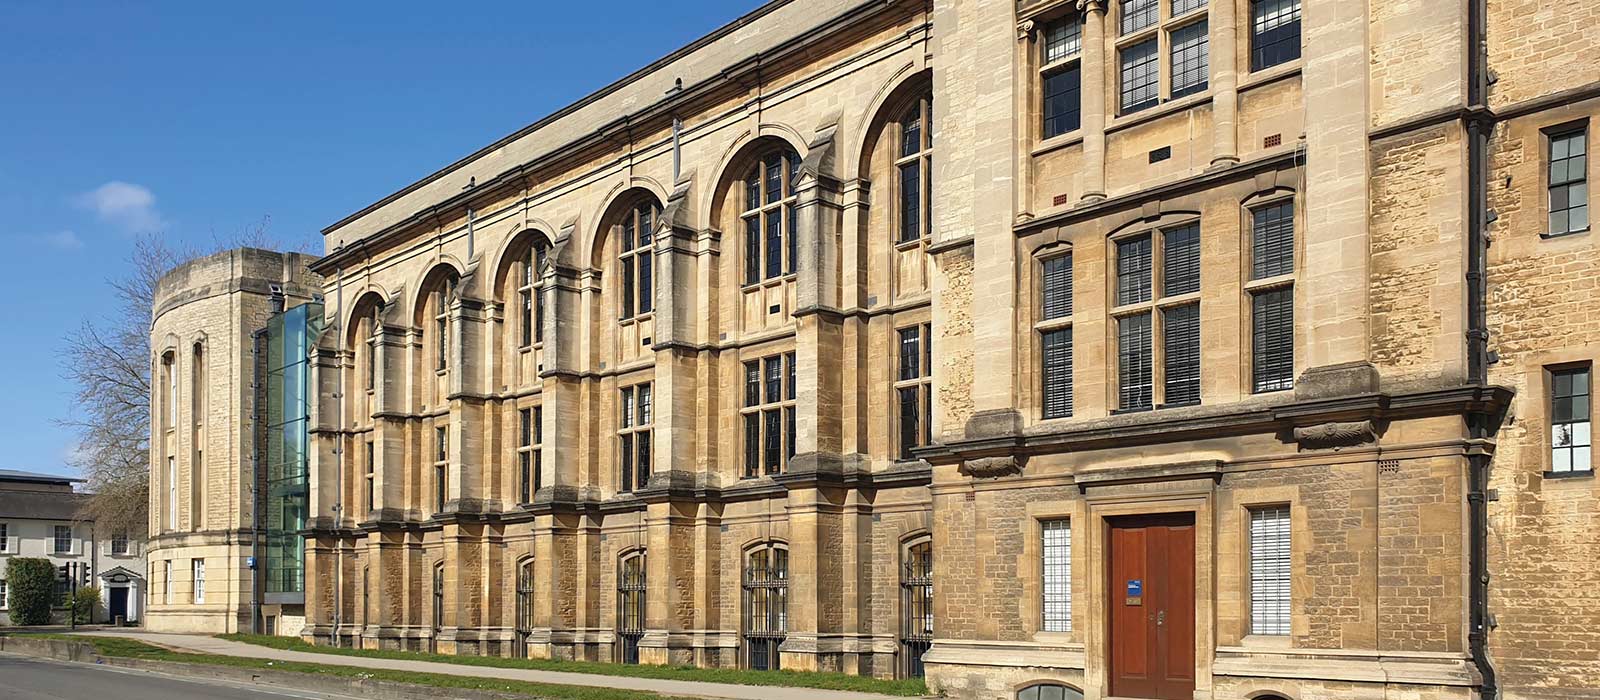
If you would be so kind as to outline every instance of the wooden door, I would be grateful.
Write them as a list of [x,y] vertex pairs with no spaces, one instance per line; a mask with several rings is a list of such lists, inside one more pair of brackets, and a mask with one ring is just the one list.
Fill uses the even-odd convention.
[[1191,700],[1194,691],[1195,657],[1195,554],[1193,514],[1180,514],[1109,519],[1108,565],[1108,662],[1111,696],[1165,700]]

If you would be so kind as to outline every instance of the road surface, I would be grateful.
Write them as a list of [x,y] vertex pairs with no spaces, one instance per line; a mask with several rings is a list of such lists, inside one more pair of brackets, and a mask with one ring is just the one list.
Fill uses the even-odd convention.
[[75,663],[68,663],[0,653],[0,700],[88,700],[96,698],[122,700],[346,700],[345,697],[289,690],[255,688],[219,681],[179,679],[163,675]]

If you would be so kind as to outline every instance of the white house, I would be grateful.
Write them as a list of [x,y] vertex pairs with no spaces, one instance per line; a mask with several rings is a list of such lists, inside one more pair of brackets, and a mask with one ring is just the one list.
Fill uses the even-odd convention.
[[129,622],[140,620],[146,587],[142,573],[145,569],[142,538],[120,533],[99,532],[93,522],[78,515],[89,494],[74,492],[74,484],[82,483],[83,479],[11,470],[0,470],[0,625],[10,625],[10,592],[6,577],[8,562],[15,557],[37,557],[49,559],[54,565],[77,564],[78,586],[93,585],[101,589],[101,605],[93,614],[93,622],[110,622],[120,617]]

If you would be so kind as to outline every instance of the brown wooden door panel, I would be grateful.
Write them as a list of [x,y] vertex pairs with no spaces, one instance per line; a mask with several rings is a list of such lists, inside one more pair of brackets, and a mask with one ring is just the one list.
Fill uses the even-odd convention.
[[1109,567],[1108,662],[1112,696],[1164,700],[1187,700],[1193,696],[1195,655],[1195,618],[1194,527],[1192,513],[1111,519],[1109,534]]

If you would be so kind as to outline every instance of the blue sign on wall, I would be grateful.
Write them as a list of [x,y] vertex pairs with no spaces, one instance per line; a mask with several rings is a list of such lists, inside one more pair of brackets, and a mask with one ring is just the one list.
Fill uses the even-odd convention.
[[1130,597],[1138,597],[1142,596],[1142,579],[1129,579],[1127,582],[1127,591],[1126,595]]

